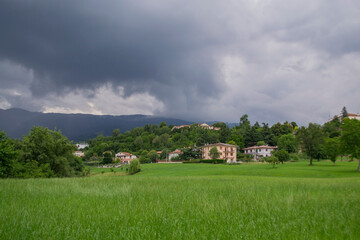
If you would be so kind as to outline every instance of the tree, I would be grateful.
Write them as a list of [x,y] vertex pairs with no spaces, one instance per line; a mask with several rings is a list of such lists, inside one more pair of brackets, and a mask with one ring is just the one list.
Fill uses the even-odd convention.
[[151,162],[156,162],[156,161],[159,157],[159,156],[155,150],[153,150],[148,153],[148,158],[149,158]]
[[273,165],[273,168],[275,168],[275,165],[279,163],[279,159],[275,156],[267,156],[269,157],[265,157],[264,160],[269,163]]
[[114,137],[118,137],[120,134],[120,129],[114,129],[112,133],[113,138]]
[[289,154],[286,150],[282,149],[274,153],[274,156],[278,158],[279,161],[283,164],[284,161],[288,161],[290,159],[290,155]]
[[335,166],[336,159],[340,154],[340,139],[337,137],[333,137],[335,138],[327,138],[325,142],[325,148],[326,154],[333,163]]
[[216,148],[215,146],[211,148],[209,154],[212,159],[218,159],[220,155],[219,151],[217,150],[217,146]]
[[[74,144],[71,142],[57,130],[52,131],[47,128],[41,127],[33,127],[30,131],[29,135],[23,137],[22,148],[22,153],[19,160],[23,167],[20,170],[20,176],[33,177],[49,177],[53,176],[60,177],[67,177],[82,174],[83,165],[81,159],[73,155],[76,148]],[[31,176],[32,172],[37,174],[35,176]]]
[[112,153],[111,151],[105,151],[103,154],[103,159],[102,163],[105,164],[111,164],[113,162],[113,158]]
[[266,145],[265,141],[258,141],[256,144],[256,146],[262,146]]
[[14,164],[16,160],[18,153],[15,149],[10,139],[8,138],[4,132],[0,132],[0,178],[12,177],[14,173],[13,172]]
[[297,152],[297,145],[296,138],[291,134],[287,134],[279,137],[277,144],[279,150],[285,149],[288,153],[293,153]]
[[140,172],[141,169],[139,160],[137,159],[133,159],[130,163],[129,170],[129,174],[132,175],[137,173]]
[[[360,121],[355,119],[351,119],[345,118],[347,119],[344,119],[341,126],[342,130],[341,142],[343,150],[347,153],[350,154],[352,158],[359,158],[360,156]],[[360,171],[360,159],[359,162],[358,171]]]
[[165,123],[164,121],[160,123],[160,128],[165,127],[167,126],[166,121]]
[[342,110],[342,119],[346,118],[347,116],[348,118],[348,113],[346,107],[344,106]]
[[325,140],[325,136],[322,130],[320,125],[311,123],[309,123],[308,128],[302,127],[300,129],[297,134],[299,141],[304,152],[309,156],[310,160],[310,165],[312,165],[312,161],[314,157],[315,157],[320,153],[322,145],[323,144]]
[[324,130],[330,138],[337,137],[339,137],[341,134],[341,128],[340,130],[341,123],[340,118],[339,120],[338,116],[334,116],[334,118],[330,121],[325,123],[323,127]]

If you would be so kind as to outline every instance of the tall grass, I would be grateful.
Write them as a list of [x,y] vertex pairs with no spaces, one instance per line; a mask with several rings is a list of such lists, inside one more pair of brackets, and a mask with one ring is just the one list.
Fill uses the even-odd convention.
[[[112,175],[83,178],[61,179],[32,179],[24,180],[8,179],[0,181],[0,239],[360,239],[359,223],[360,219],[360,176],[354,174],[352,178],[340,177],[315,177],[298,177],[257,176],[259,172],[268,170],[256,170],[254,176],[246,176],[232,172],[243,166],[194,165],[194,168],[202,168],[188,175],[188,169],[183,169],[184,165],[168,165],[154,164],[146,166],[140,174],[132,176],[120,176]],[[337,169],[341,177],[348,168],[339,166]],[[261,169],[264,165],[249,165],[249,168]],[[284,165],[275,170],[288,167],[290,172],[293,165]],[[152,171],[157,171],[163,176],[151,176]],[[326,166],[319,166],[324,172],[328,171]],[[219,175],[213,175],[213,166]],[[183,176],[174,176],[176,170]]]

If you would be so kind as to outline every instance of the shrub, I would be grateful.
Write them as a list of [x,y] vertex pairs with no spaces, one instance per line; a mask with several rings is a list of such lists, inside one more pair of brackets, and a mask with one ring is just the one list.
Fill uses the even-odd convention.
[[140,172],[140,163],[138,159],[135,159],[130,162],[129,170],[129,174],[132,175],[137,173]]
[[273,165],[273,168],[275,168],[275,165],[279,163],[279,159],[277,157],[273,156],[271,156],[263,158],[265,161]]
[[299,158],[298,154],[294,153],[292,154],[290,154],[290,161],[295,161],[293,162],[298,161],[299,161],[300,158]]
[[281,163],[285,162],[283,161],[288,161],[290,159],[290,155],[289,154],[286,150],[282,149],[274,153],[274,156],[278,158]]
[[202,159],[201,158],[200,163],[204,163],[219,164],[226,163],[226,160],[224,159]]
[[184,163],[200,163],[201,159],[192,159],[190,160],[181,161]]

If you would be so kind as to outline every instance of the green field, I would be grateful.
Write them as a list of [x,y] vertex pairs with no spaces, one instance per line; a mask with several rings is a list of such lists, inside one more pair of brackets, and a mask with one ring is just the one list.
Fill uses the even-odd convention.
[[274,169],[268,164],[219,165],[203,164],[143,164],[141,173],[131,176],[125,176],[123,172],[113,173],[108,169],[94,171],[94,176],[82,178],[46,179],[0,179],[0,239],[360,239],[360,173],[356,172],[358,162],[337,162],[335,167],[330,161],[314,162],[315,166],[308,166],[308,162],[288,163],[281,165]]

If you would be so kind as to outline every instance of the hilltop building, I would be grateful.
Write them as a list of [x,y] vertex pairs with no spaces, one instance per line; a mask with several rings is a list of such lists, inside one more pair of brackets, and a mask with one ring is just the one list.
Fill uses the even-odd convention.
[[79,150],[83,149],[90,146],[88,145],[90,144],[84,143],[80,143],[76,144],[76,146],[78,149]]
[[[197,126],[202,128],[204,129],[211,130],[215,130],[217,131],[221,129],[222,128],[212,126],[205,123],[201,123],[203,124],[197,124],[194,126],[198,125]],[[182,125],[178,126],[175,126],[171,129],[172,131],[176,129],[187,128],[191,128],[192,125]]]

